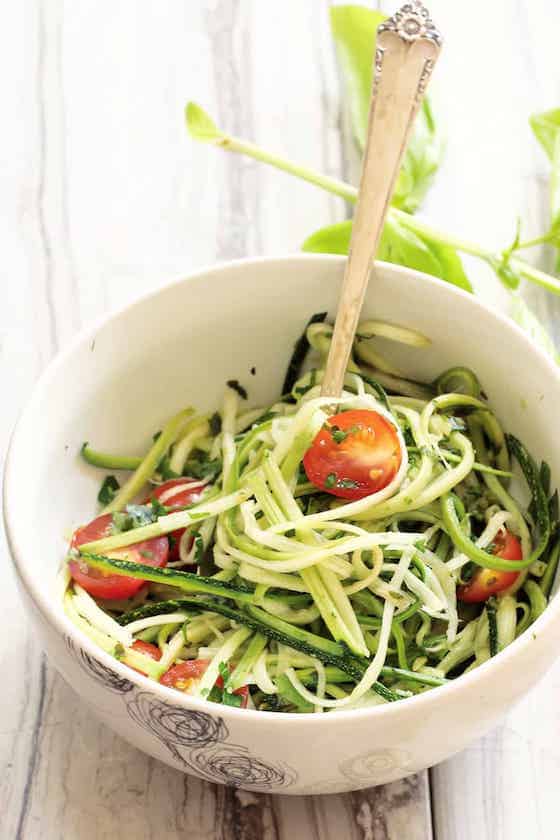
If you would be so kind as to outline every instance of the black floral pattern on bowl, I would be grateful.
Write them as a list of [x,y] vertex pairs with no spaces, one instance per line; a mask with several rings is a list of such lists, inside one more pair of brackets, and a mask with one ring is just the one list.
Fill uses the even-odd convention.
[[134,684],[126,678],[120,676],[114,671],[93,657],[75,643],[69,636],[65,636],[65,642],[68,649],[73,657],[87,674],[93,679],[111,691],[123,695],[133,690]]
[[149,692],[140,692],[126,704],[129,714],[135,722],[155,735],[167,748],[175,760],[183,765],[185,769],[211,782],[265,792],[289,786],[297,782],[297,773],[293,769],[280,764],[271,764],[256,756],[252,755],[246,747],[225,742],[229,737],[229,731],[223,719],[204,712],[191,710],[163,702]]
[[279,764],[272,765],[258,757],[251,755],[247,748],[232,744],[226,744],[209,750],[195,750],[191,752],[187,760],[183,759],[193,772],[209,781],[235,787],[239,787],[263,792],[289,786],[295,782],[296,774],[292,769]]
[[220,719],[203,712],[195,711],[164,703],[148,692],[139,692],[134,699],[127,703],[127,708],[130,715],[137,723],[154,734],[167,746],[203,747],[226,740],[229,734],[225,723]]

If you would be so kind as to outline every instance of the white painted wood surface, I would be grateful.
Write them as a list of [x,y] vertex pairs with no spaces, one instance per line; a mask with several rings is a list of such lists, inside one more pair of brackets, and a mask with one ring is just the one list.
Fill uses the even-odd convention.
[[[343,203],[272,171],[189,142],[183,127],[183,106],[190,97],[206,105],[225,127],[338,175],[351,170],[350,144],[341,138],[341,95],[328,27],[328,0],[166,0],[142,4],[129,0],[0,0],[0,99],[3,117],[0,138],[0,241],[3,269],[0,313],[1,453],[18,411],[40,371],[82,325],[173,276],[218,259],[295,250],[312,229],[344,217]],[[34,639],[27,634],[4,544],[0,545],[4,630],[0,637],[0,665],[3,681],[0,697],[0,840],[103,840],[115,837],[208,840],[307,840],[430,840],[552,840],[558,836],[557,791],[560,784],[560,667],[556,669],[494,733],[431,772],[431,808],[427,773],[401,783],[351,795],[295,799],[237,794],[182,775],[152,761],[99,726],[66,685],[47,667]],[[529,113],[560,105],[560,66],[557,61],[558,10],[546,0],[472,0],[467,4],[431,0],[430,8],[448,39],[435,84],[438,115],[448,134],[448,158],[426,207],[427,216],[470,238],[502,245],[512,237],[518,212],[527,220],[527,235],[542,229],[546,213],[546,163],[527,129]],[[503,300],[492,277],[477,266],[472,279],[497,304]],[[527,294],[552,325],[560,303],[532,290]]]

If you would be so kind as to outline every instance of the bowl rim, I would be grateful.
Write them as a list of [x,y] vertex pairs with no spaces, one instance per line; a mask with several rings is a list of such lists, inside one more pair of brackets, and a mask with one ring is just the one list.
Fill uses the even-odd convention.
[[[149,690],[161,700],[176,706],[236,721],[260,722],[266,726],[270,720],[281,721],[299,726],[331,726],[332,715],[264,711],[244,709],[211,703],[205,699],[175,691],[126,666],[96,645],[52,601],[52,587],[39,587],[26,564],[24,553],[20,550],[14,522],[12,487],[15,483],[17,453],[21,446],[25,422],[58,371],[80,346],[91,341],[100,329],[117,320],[128,311],[176,287],[212,274],[225,272],[244,266],[266,266],[287,262],[343,265],[347,258],[338,254],[295,254],[249,257],[209,264],[187,274],[182,274],[108,312],[83,329],[51,360],[34,385],[13,429],[6,455],[3,486],[3,517],[9,552],[19,581],[45,620],[59,635],[69,637],[90,655],[140,689]],[[472,671],[446,684],[395,702],[356,709],[342,709],[335,714],[340,723],[409,713],[420,715],[425,706],[435,703],[445,703],[470,686],[484,682],[488,674],[494,674],[497,679],[515,657],[544,637],[549,626],[560,619],[560,598],[552,596],[545,610],[528,629],[495,657],[483,663]],[[460,288],[425,273],[390,263],[378,261],[374,264],[397,277],[406,277],[433,284],[459,300],[468,300],[470,305],[491,316],[499,326],[516,334],[526,346],[527,352],[537,357],[560,386],[560,370],[543,350],[534,344],[518,325],[478,298]]]

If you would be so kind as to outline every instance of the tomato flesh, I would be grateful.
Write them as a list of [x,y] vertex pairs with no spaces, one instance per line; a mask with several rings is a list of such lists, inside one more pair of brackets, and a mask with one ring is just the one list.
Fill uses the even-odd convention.
[[202,677],[208,666],[210,660],[190,660],[172,666],[160,677],[160,683],[167,686],[187,693],[194,683]]
[[387,486],[395,477],[401,465],[402,453],[397,431],[390,421],[377,412],[369,410],[350,410],[332,416],[316,436],[303,461],[306,474],[310,482],[323,491],[335,496],[351,500],[360,499],[377,492]]
[[[188,694],[192,687],[204,674],[209,664],[209,660],[190,660],[172,666],[160,679],[160,683],[167,686]],[[249,694],[248,686],[244,685],[232,693],[242,698],[241,708],[246,708]],[[215,684],[218,688],[223,689],[224,683],[221,674],[217,679]]]
[[[172,510],[183,508],[198,502],[204,489],[207,485],[200,483],[193,485],[194,479],[186,478],[171,479],[154,488],[145,503],[149,503],[154,497],[164,505]],[[179,561],[179,543],[186,529],[178,529],[170,534],[169,562]],[[192,539],[190,539],[188,549],[192,544]]]
[[157,645],[141,640],[135,640],[131,648],[137,651],[137,652],[150,658],[156,661],[160,661],[162,654],[161,649]]
[[[111,573],[88,566],[82,559],[70,561],[69,568],[72,578],[93,597],[108,600],[123,600],[132,597],[144,584],[143,580]],[[153,539],[141,542],[107,553],[107,557],[135,562],[156,567],[164,567],[168,559],[168,537],[158,537]],[[70,548],[75,549],[81,545],[112,535],[112,514],[102,514],[87,525],[77,529],[73,535]]]
[[[475,573],[469,582],[459,587],[457,591],[457,598],[466,603],[477,603],[482,602],[513,585],[518,578],[519,572],[511,572],[480,568]],[[494,540],[493,554],[503,559],[517,561],[522,559],[522,548],[519,539],[506,529],[503,533],[498,533]]]
[[[141,640],[135,640],[132,646],[132,649],[145,656],[157,661],[161,660],[162,653],[159,647],[151,643],[145,642]],[[145,672],[138,668],[129,665],[130,668],[138,673],[145,675]]]

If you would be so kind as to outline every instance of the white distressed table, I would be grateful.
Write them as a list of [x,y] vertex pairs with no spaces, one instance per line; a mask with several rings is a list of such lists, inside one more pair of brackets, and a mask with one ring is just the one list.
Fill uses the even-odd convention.
[[[184,135],[183,105],[190,97],[204,104],[227,128],[340,176],[352,171],[350,145],[341,134],[341,92],[329,33],[327,0],[165,0],[153,4],[124,0],[3,0],[0,4],[0,101],[2,110],[0,188],[0,253],[2,257],[2,295],[0,308],[1,452],[18,412],[39,372],[82,325],[171,277],[219,259],[296,250],[309,231],[345,216],[343,203],[257,164],[195,145]],[[558,790],[560,786],[560,666],[495,731],[446,764],[404,782],[345,796],[294,798],[240,794],[184,776],[146,757],[101,727],[48,666],[25,624],[5,548],[2,544],[2,632],[0,636],[0,837],[4,840],[103,840],[107,838],[218,840],[397,840],[551,840],[558,837]],[[435,85],[439,118],[447,128],[449,154],[425,213],[467,237],[499,245],[510,241],[518,211],[527,220],[526,234],[542,229],[546,215],[546,164],[527,127],[529,113],[560,105],[559,10],[547,0],[431,0],[430,7],[448,40]],[[530,290],[529,297],[551,326],[560,303]],[[499,305],[494,279],[477,267],[473,279]]]

